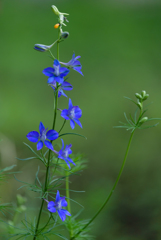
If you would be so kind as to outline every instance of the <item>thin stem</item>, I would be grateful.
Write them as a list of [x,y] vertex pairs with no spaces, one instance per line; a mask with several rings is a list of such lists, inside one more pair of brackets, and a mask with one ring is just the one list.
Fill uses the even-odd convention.
[[55,172],[58,164],[59,158],[57,158],[57,163],[56,161],[55,167],[53,172],[53,176]]
[[52,216],[51,215],[53,214],[51,214],[47,222],[43,228],[42,227],[39,233],[43,231],[43,229],[45,229],[48,224],[49,223]]
[[[67,208],[68,212],[72,213],[71,212],[70,200],[69,187],[69,176],[67,171],[66,173],[66,192],[67,204],[68,202]],[[73,234],[73,230],[71,224],[71,216],[70,219],[70,238],[72,238]]]
[[[49,150],[48,160],[46,170],[45,184],[44,191],[43,191],[45,195],[45,191],[46,192],[48,188],[48,184],[49,170],[50,160],[51,150]],[[58,90],[57,90],[55,95],[54,108],[54,112],[53,127],[53,131],[55,128],[56,120],[57,112],[58,96]],[[38,230],[39,225],[42,211],[44,203],[44,199],[42,199],[42,201],[40,209],[38,218],[36,226],[35,233],[33,240],[36,240],[37,236]],[[59,41],[57,41],[57,59],[59,59]],[[58,38],[59,39],[60,34],[60,30],[59,29]]]
[[130,146],[133,136],[135,129],[131,134],[128,144],[124,158],[122,165],[116,180],[114,184],[112,189],[107,198],[100,208],[91,220],[77,233],[71,238],[69,239],[71,240],[75,239],[84,229],[88,227],[91,222],[95,219],[105,206],[108,202],[112,195],[117,185],[121,175],[126,161]]
[[66,122],[66,119],[65,119],[61,128],[58,133],[60,133],[62,130]]

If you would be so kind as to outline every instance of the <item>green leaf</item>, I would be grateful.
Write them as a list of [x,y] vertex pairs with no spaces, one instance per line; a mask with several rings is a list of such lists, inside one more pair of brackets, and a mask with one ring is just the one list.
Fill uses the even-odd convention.
[[0,173],[6,171],[8,171],[14,168],[16,165],[12,165],[12,166],[7,167],[1,170],[0,169]]
[[17,160],[26,161],[34,159],[37,159],[37,157],[31,157],[27,158],[23,158],[25,159],[17,158],[16,157]]
[[37,158],[43,162],[45,164],[43,159],[31,148],[28,144],[24,143],[37,157]]

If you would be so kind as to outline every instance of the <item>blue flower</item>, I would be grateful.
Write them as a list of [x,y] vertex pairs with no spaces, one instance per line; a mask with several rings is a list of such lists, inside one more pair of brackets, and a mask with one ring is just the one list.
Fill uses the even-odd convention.
[[48,127],[46,130],[42,122],[40,122],[39,126],[39,130],[40,134],[36,131],[32,131],[28,133],[26,137],[27,137],[29,141],[34,142],[38,142],[37,145],[37,150],[38,150],[42,149],[43,145],[43,142],[46,146],[46,147],[52,150],[54,150],[51,142],[50,142],[45,139],[48,139],[52,141],[58,138],[59,134],[54,130],[49,130],[47,133]]
[[47,83],[52,84],[54,80],[59,83],[63,83],[64,79],[62,78],[64,77],[68,74],[70,70],[64,67],[61,67],[59,61],[55,59],[54,61],[53,68],[51,67],[49,67],[43,70],[43,74],[44,74],[49,77]]
[[49,211],[53,213],[57,211],[62,221],[65,221],[66,217],[66,215],[71,216],[71,214],[65,209],[63,209],[63,207],[67,207],[67,201],[65,199],[65,195],[64,197],[60,197],[60,194],[58,190],[57,191],[55,203],[54,201],[50,201],[50,202],[46,200],[44,200],[48,202],[48,203],[47,207]]
[[73,163],[71,164],[76,165],[70,157],[68,157],[71,153],[72,155],[72,150],[70,149],[72,146],[72,144],[66,145],[65,150],[64,147],[64,143],[63,139],[61,139],[62,143],[62,147],[60,151],[58,152],[54,150],[55,153],[58,154],[58,158],[61,159],[65,160],[65,161],[67,164],[70,170],[71,166],[70,168],[70,163]]
[[[66,97],[67,97],[65,93],[64,94],[63,90],[69,91],[73,89],[72,85],[69,83],[65,81],[59,86],[58,94],[58,98],[59,97],[62,95]],[[50,84],[49,84],[55,91],[56,85],[56,81],[55,80]]]
[[82,56],[79,56],[75,57],[75,53],[74,53],[71,60],[67,63],[59,62],[62,64],[70,68],[72,68],[78,72],[82,75],[84,74],[81,72],[81,68],[82,68],[81,64],[77,59],[81,57]]
[[69,108],[67,109],[62,110],[61,115],[61,116],[67,120],[70,120],[70,125],[73,130],[75,126],[75,121],[81,128],[82,126],[79,120],[77,119],[80,118],[82,116],[82,112],[80,108],[77,106],[73,106],[72,103],[71,99],[69,99]]

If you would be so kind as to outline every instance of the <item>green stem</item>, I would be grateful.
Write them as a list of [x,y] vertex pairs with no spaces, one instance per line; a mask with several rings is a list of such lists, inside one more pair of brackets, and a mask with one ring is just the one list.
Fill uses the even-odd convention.
[[66,119],[65,119],[61,128],[58,133],[60,133],[62,130],[66,122]]
[[[44,191],[43,191],[45,195],[46,190],[47,192],[48,186],[48,180],[49,172],[50,158],[51,150],[49,150],[48,160],[46,170],[45,184]],[[38,232],[39,225],[41,216],[44,203],[44,199],[42,199],[42,201],[39,213],[37,222],[36,226],[35,233],[33,240],[36,240]],[[53,127],[53,131],[55,128],[56,120],[57,112],[58,96],[58,90],[57,90],[55,95],[54,108],[54,112]],[[57,59],[59,59],[59,41],[57,41]],[[60,29],[58,34],[59,36],[60,34]]]
[[83,230],[89,226],[90,223],[91,225],[91,222],[95,219],[105,206],[108,202],[112,195],[117,185],[121,175],[126,161],[130,146],[133,136],[135,129],[131,134],[128,145],[126,151],[122,165],[116,180],[114,184],[112,189],[107,198],[100,208],[91,220],[77,233],[71,238],[69,239],[71,240],[75,239]]
[[42,227],[40,231],[40,232],[44,231],[42,230],[45,229],[49,222],[50,222],[51,216],[51,214],[47,222],[43,228]]
[[[67,208],[68,212],[72,213],[71,212],[70,200],[69,187],[69,176],[67,171],[66,173],[66,192],[67,204],[68,202]],[[70,238],[72,238],[73,234],[73,230],[71,224],[71,216],[70,219]]]

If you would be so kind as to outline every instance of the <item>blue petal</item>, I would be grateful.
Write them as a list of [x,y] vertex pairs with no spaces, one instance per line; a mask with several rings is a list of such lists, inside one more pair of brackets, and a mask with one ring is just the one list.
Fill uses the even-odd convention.
[[59,71],[60,75],[60,77],[65,77],[70,71],[70,70],[64,67],[61,67]]
[[68,114],[68,110],[66,109],[64,109],[63,111],[62,109],[61,116],[67,120],[69,120]]
[[74,66],[77,67],[82,67],[80,61],[76,60],[75,60],[73,64],[73,68]]
[[59,90],[58,94],[58,98],[60,93],[60,97],[62,95],[66,97],[68,96],[62,91],[64,90]]
[[71,99],[69,99],[69,110],[72,109],[73,106],[72,103]]
[[75,124],[73,120],[71,118],[70,121],[70,125],[73,130],[75,128]]
[[65,81],[64,81],[61,86],[62,89],[68,91],[72,90],[73,88],[73,86],[69,83]]
[[54,130],[49,130],[46,135],[47,139],[52,140],[54,140],[58,138],[59,136],[58,132],[57,132]]
[[71,216],[71,214],[65,209],[60,210],[62,211],[66,214],[65,215]]
[[47,76],[51,77],[53,75],[54,71],[55,70],[51,67],[47,67],[49,68],[46,68],[42,71],[44,75],[45,74]]
[[40,141],[37,143],[37,150],[38,150],[42,149],[43,145],[43,143],[44,142]]
[[55,87],[51,85],[50,85],[53,89],[55,92]]
[[42,133],[45,129],[45,127],[41,121],[39,125],[39,131],[41,135]]
[[62,91],[60,89],[58,92],[58,98],[62,95]]
[[81,70],[80,72],[81,67],[73,67],[74,70],[78,72],[83,76],[84,76],[82,72]]
[[57,203],[60,199],[60,194],[58,189],[57,192],[56,197],[56,201]]
[[48,148],[53,151],[54,149],[51,142],[50,142],[46,140],[45,139],[44,143],[46,146]]
[[82,115],[82,110],[77,106],[74,107],[74,112],[75,118],[80,118]]
[[52,201],[49,202],[47,207],[49,211],[54,213],[55,211],[56,213],[55,203]]
[[61,76],[55,76],[54,79],[55,80],[59,83],[62,84],[64,80]]
[[68,204],[66,200],[65,201],[65,197],[63,197],[61,201],[61,206],[63,207],[67,207]]
[[74,165],[76,165],[71,158],[67,157],[66,159],[71,163]]
[[60,64],[58,60],[56,58],[54,61],[54,66],[60,66]]
[[74,120],[82,129],[82,125],[78,119],[74,118]]
[[66,163],[69,168],[70,169],[71,169],[70,164],[67,159],[68,158],[65,158],[61,156],[61,160],[62,158]]
[[65,215],[64,211],[62,211],[62,208],[61,210],[57,210],[60,218],[61,218],[62,221],[65,221],[66,217],[66,213]]
[[75,56],[75,60],[79,59],[80,57],[81,59],[81,56],[77,56],[76,58]]
[[29,141],[33,142],[37,142],[39,138],[39,133],[36,131],[32,131],[30,132],[25,136],[27,137]]
[[49,84],[53,84],[55,81],[55,76],[53,74],[50,78],[49,76],[47,83]]
[[62,147],[61,150],[65,149],[64,148],[64,143],[63,139],[61,139],[62,143]]

